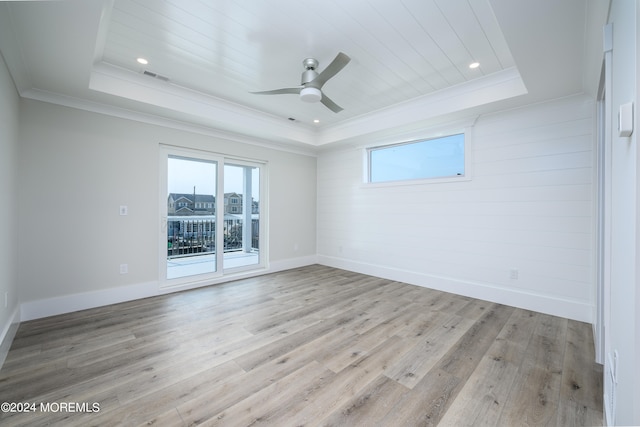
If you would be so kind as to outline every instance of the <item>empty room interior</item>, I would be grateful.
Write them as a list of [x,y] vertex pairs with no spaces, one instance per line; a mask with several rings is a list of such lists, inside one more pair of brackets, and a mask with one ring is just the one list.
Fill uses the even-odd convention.
[[233,0],[69,0],[61,1],[0,1],[0,191],[6,207],[0,210],[0,425],[309,425],[386,426],[435,425],[640,425],[640,152],[637,147],[640,40],[640,3],[636,0],[284,0],[264,2]]

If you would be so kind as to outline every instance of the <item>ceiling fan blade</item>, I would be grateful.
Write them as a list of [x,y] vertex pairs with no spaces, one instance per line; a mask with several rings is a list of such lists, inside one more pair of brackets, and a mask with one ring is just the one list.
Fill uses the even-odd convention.
[[286,94],[299,94],[301,89],[304,87],[298,87],[296,88],[285,88],[267,91],[251,92],[253,94],[269,95]]
[[321,88],[328,80],[334,76],[346,66],[350,62],[351,58],[345,54],[340,51],[338,54],[330,64],[313,80],[309,83],[314,87]]
[[329,98],[323,93],[322,95],[321,102],[324,105],[335,113],[338,113],[344,109],[342,108]]

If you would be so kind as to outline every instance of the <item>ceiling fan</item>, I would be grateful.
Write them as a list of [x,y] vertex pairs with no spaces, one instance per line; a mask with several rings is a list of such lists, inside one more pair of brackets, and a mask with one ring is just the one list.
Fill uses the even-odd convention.
[[313,58],[308,58],[303,61],[303,65],[305,70],[302,74],[301,85],[297,87],[272,90],[268,91],[252,92],[254,94],[268,95],[287,94],[299,94],[301,100],[308,102],[320,102],[335,113],[344,110],[322,92],[322,86],[340,71],[350,62],[351,58],[344,53],[340,52],[328,66],[320,74],[316,70],[319,64],[317,60]]

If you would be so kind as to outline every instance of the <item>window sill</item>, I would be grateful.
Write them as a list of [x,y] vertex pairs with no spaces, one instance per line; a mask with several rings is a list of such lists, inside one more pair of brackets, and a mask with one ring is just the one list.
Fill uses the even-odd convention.
[[435,178],[431,178],[408,180],[402,180],[378,182],[365,182],[361,184],[360,188],[380,188],[404,186],[423,185],[441,184],[459,182],[466,182],[471,181],[471,177],[466,175],[462,176],[458,176]]

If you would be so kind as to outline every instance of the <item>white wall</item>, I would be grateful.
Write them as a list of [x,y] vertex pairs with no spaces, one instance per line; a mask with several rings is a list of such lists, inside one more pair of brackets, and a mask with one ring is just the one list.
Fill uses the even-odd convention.
[[[592,159],[594,102],[586,97],[579,96],[480,117],[472,129],[472,180],[464,182],[369,188],[362,184],[363,151],[355,149],[322,153],[318,159],[318,252],[319,262],[416,284],[580,320],[591,321],[593,305],[592,250]],[[510,279],[510,269],[518,269],[518,280]]]
[[[78,304],[93,305],[149,295],[158,289],[159,195],[159,143],[197,148],[268,162],[270,235],[269,260],[272,268],[294,266],[315,261],[315,222],[316,158],[312,157],[114,117],[23,99],[20,112],[21,132],[19,158],[19,208],[20,224],[19,268],[23,319],[79,308]],[[128,205],[128,216],[119,216],[119,205]],[[127,262],[129,273],[121,276],[118,266]]]
[[[18,126],[19,97],[5,64],[4,60],[0,54],[0,195],[3,201],[3,207],[0,211],[0,224],[2,224],[2,244],[0,244],[0,367],[5,358],[14,334],[17,328],[19,299],[18,294],[18,260],[16,246],[18,239],[18,201],[16,184],[17,180]],[[5,293],[8,300],[5,308]]]
[[[638,249],[640,225],[639,208],[640,198],[638,182],[638,169],[640,152],[637,148],[638,138],[638,63],[638,25],[640,12],[637,1],[613,0],[611,7],[609,21],[613,26],[612,79],[612,93],[608,94],[612,106],[611,117],[613,125],[611,140],[611,235],[610,319],[605,319],[609,333],[605,340],[605,351],[610,358],[617,350],[617,386],[613,391],[605,380],[605,394],[616,397],[615,425],[640,425],[640,307],[639,274],[640,253]],[[634,102],[635,115],[634,132],[630,138],[619,138],[616,124],[619,106],[630,101]],[[610,367],[605,365],[605,379]]]

